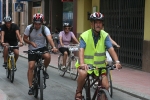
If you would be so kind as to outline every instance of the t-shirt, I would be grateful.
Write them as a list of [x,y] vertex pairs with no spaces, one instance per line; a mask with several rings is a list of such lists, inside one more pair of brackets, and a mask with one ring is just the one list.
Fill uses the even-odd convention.
[[[41,48],[45,46],[46,46],[46,37],[43,36],[42,31],[42,26],[41,24],[41,28],[37,30],[35,29],[33,29],[31,33],[30,33],[29,33],[31,25],[28,25],[25,30],[24,34],[28,36],[29,36],[29,40],[32,42],[36,43],[37,47],[35,48],[31,45],[29,43],[29,50],[35,50],[39,48]],[[50,31],[45,25],[44,32],[46,36],[51,35]],[[28,35],[30,34],[30,36]]]
[[[65,45],[69,45],[71,41],[71,39],[75,37],[75,35],[73,34],[74,33],[70,31],[70,32],[66,34],[64,31],[62,31],[59,33],[59,37],[62,37],[62,43]],[[59,46],[60,48],[60,45]]]
[[16,31],[18,30],[19,32],[19,28],[16,24],[12,23],[10,29],[7,28],[5,24],[1,26],[1,31],[4,31],[5,35],[4,36],[4,41],[10,41],[17,42]]

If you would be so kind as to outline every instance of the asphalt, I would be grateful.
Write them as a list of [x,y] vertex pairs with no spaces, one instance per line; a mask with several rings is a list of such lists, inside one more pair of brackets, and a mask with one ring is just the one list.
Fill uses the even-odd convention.
[[[129,68],[131,67],[123,67],[123,69],[119,70],[114,70],[110,73],[112,73],[112,79],[113,87],[116,89],[124,92],[137,97],[142,99],[143,100],[150,100],[150,73],[145,72],[140,70]],[[51,62],[49,66],[57,69],[57,63],[59,54],[51,54]],[[26,54],[22,52],[28,50],[28,46],[26,45],[24,46],[19,48],[19,53],[20,57],[22,57],[27,58],[27,54]],[[0,100],[9,100],[8,96],[1,90],[0,91]]]

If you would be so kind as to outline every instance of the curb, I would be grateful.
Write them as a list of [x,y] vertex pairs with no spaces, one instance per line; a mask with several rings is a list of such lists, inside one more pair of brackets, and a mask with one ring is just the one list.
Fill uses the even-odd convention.
[[10,100],[6,94],[1,90],[0,91],[0,100]]
[[[148,95],[143,94],[135,91],[128,88],[123,87],[117,84],[114,84],[113,82],[113,88],[117,90],[121,91],[130,95],[134,95],[133,96],[141,99],[144,100],[150,100],[149,97],[150,99],[150,96]],[[56,66],[48,64],[50,65],[48,66],[56,69],[58,69],[58,67]],[[22,55],[19,55],[19,56],[27,59],[28,58]],[[0,100],[1,100],[1,99],[0,98]]]

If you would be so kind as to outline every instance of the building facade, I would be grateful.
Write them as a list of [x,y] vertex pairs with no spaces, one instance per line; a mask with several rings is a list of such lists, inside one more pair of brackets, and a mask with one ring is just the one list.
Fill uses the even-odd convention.
[[[150,30],[149,26],[150,16],[150,5],[149,7],[150,1],[148,0],[73,0],[73,31],[76,36],[79,37],[81,33],[85,31],[90,28],[90,22],[88,19],[89,15],[93,12],[98,11],[103,13],[105,17],[105,26],[104,30],[108,32],[111,36],[121,47],[117,52],[120,60],[123,65],[126,66],[134,68],[148,72],[150,72],[150,60],[149,62],[150,56],[150,33],[149,35]],[[21,33],[23,33],[25,28],[27,25],[32,23],[32,17],[34,13],[38,13],[39,12],[44,14],[46,23],[49,24],[51,31],[54,31],[55,26],[59,27],[62,27],[63,19],[63,4],[62,0],[31,0],[28,2],[26,2],[30,0],[19,0],[24,4],[24,11],[20,13],[16,12],[15,13],[13,8],[12,10],[6,7],[9,5],[11,8],[10,4],[12,3],[12,9],[16,0],[3,0],[3,16],[8,15],[8,14],[12,16],[14,20],[15,23],[19,23],[20,25]],[[20,20],[18,20],[19,15],[17,14],[20,14]]]

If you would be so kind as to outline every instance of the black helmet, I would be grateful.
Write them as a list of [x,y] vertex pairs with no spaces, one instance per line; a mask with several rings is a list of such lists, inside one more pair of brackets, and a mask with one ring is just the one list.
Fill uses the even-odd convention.
[[4,17],[4,22],[11,22],[12,20],[13,19],[9,16],[5,16],[7,17]]
[[70,27],[72,26],[68,23],[65,23],[64,22],[63,27]]
[[100,20],[103,21],[104,19],[104,15],[102,13],[98,12],[94,12],[94,13],[90,15],[90,21]]

